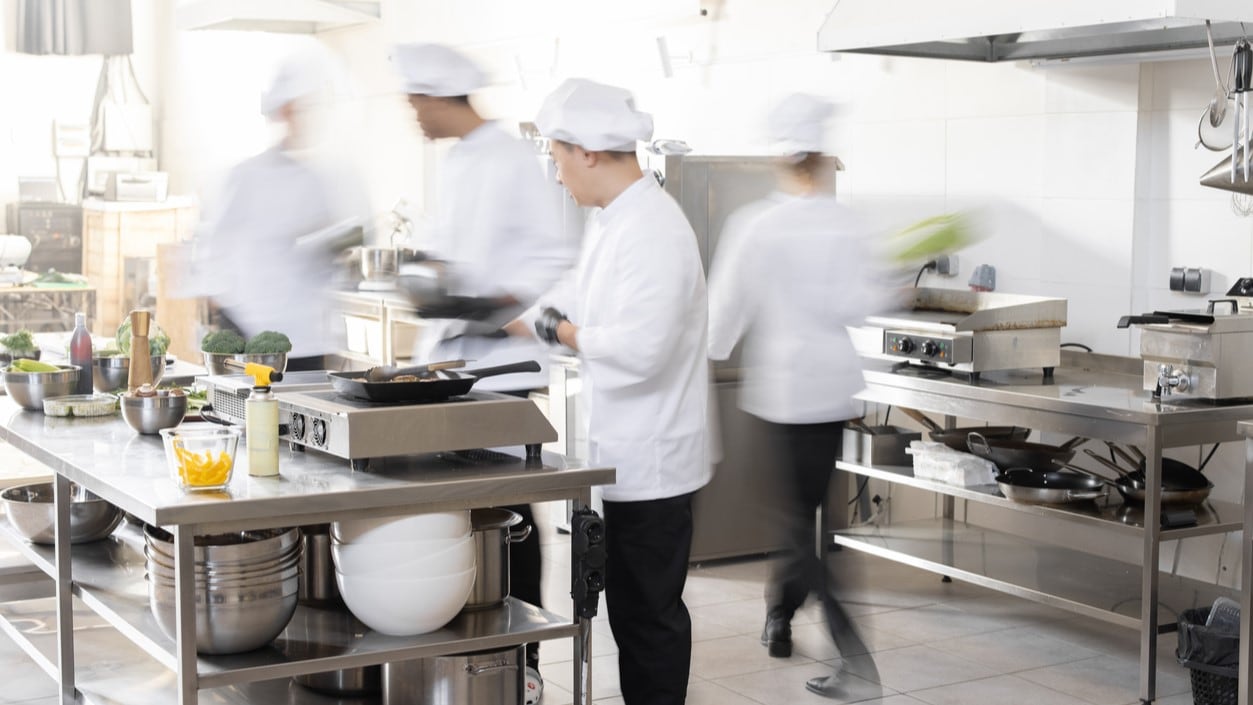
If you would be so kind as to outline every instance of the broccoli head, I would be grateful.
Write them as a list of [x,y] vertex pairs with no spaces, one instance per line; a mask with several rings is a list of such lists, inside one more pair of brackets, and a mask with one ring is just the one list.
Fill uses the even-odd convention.
[[200,348],[204,352],[222,354],[237,354],[243,352],[245,348],[245,341],[243,337],[233,330],[219,330],[207,334],[202,340]]
[[6,349],[12,351],[28,351],[38,349],[30,330],[22,329],[13,334],[4,336],[0,336],[0,345]]
[[[155,356],[164,355],[167,351],[171,340],[162,328],[153,321],[149,327],[149,343],[150,355]],[[129,316],[123,320],[116,333],[116,345],[121,354],[126,357],[130,357],[132,336],[131,329],[131,322]]]
[[250,354],[270,354],[291,352],[292,345],[288,337],[284,334],[273,331],[262,331],[247,341],[244,352]]

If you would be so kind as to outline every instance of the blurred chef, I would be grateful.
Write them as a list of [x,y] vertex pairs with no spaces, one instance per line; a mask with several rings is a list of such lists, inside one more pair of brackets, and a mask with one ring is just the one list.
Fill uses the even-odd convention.
[[[436,224],[427,257],[436,260],[442,286],[415,299],[419,314],[431,320],[421,334],[415,361],[474,360],[475,368],[533,360],[540,362],[543,371],[484,378],[475,388],[526,396],[529,391],[547,386],[547,350],[533,339],[508,338],[499,328],[527,307],[574,263],[574,248],[565,244],[558,207],[562,196],[559,185],[545,180],[534,146],[506,133],[498,123],[482,118],[468,97],[486,85],[486,74],[465,55],[447,46],[425,43],[396,46],[392,55],[420,128],[428,140],[456,139],[443,161]],[[511,594],[532,604],[541,605],[541,561],[539,531],[533,531],[525,541],[511,545]],[[527,702],[535,702],[542,691],[537,643],[527,644]],[[535,523],[530,505],[507,507],[523,516],[525,527]]]
[[[776,192],[759,202],[743,207],[728,220],[711,269],[709,351],[714,360],[728,359],[738,341],[744,339],[741,408],[764,421],[775,457],[780,458],[777,520],[787,546],[767,585],[767,617],[761,639],[772,657],[789,657],[792,651],[790,620],[812,591],[822,600],[831,636],[845,658],[867,652],[836,596],[836,587],[815,550],[814,513],[827,492],[842,434],[842,420],[861,416],[854,395],[864,388],[861,365],[845,327],[861,323],[878,300],[874,262],[865,229],[849,211],[837,203],[832,191],[833,164],[823,156],[824,126],[833,109],[824,99],[797,93],[782,100],[768,115],[768,131],[780,157]],[[807,689],[833,698],[841,694],[839,674],[808,680]],[[875,669],[868,657],[862,675]]]
[[560,344],[578,352],[589,420],[589,463],[616,467],[617,483],[604,489],[607,558],[605,587],[608,618],[619,652],[619,676],[626,705],[666,705],[685,702],[690,667],[691,619],[682,599],[692,536],[691,498],[711,477],[707,432],[708,361],[705,355],[707,311],[705,284],[694,233],[676,202],[640,170],[635,145],[652,137],[652,117],[638,110],[629,91],[583,79],[569,79],[546,98],[534,123],[549,140],[559,179],[581,206],[596,207],[577,267],[508,330],[522,336],[530,330],[550,344]]
[[266,329],[286,333],[292,343],[287,370],[325,369],[324,356],[336,348],[326,317],[329,308],[328,291],[335,252],[330,244],[337,226],[345,230],[360,224],[368,214],[365,199],[351,178],[339,178],[324,157],[329,153],[329,130],[323,129],[334,93],[334,67],[328,54],[311,46],[284,59],[261,98],[260,111],[281,130],[280,140],[270,148],[232,168],[215,203],[209,207],[199,233],[205,255],[196,271],[200,288],[217,305],[229,324],[248,338]]

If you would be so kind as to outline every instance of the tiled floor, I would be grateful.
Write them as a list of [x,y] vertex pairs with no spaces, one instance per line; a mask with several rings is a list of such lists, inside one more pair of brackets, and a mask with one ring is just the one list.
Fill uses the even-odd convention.
[[[762,591],[769,565],[765,559],[735,560],[692,566],[685,597],[693,618],[694,638],[689,703],[693,705],[781,705],[860,702],[876,705],[1132,705],[1138,703],[1138,633],[962,583],[942,583],[938,576],[851,551],[832,553],[832,561],[849,582],[848,608],[873,656],[880,682],[866,681],[865,655],[848,655],[845,697],[832,701],[806,692],[806,679],[829,673],[841,659],[824,631],[821,611],[812,602],[794,620],[795,653],[790,659],[770,659],[758,641],[763,615]],[[0,634],[0,703],[49,704],[55,702],[53,683],[6,637]],[[547,607],[559,613],[569,614],[569,594],[563,578],[569,571],[569,541],[544,522],[552,513],[537,511],[544,545]],[[621,704],[614,645],[602,605],[601,615],[593,622],[593,697],[599,705]],[[545,643],[540,653],[546,682],[545,705],[565,705],[572,702],[573,657],[570,639]],[[1158,704],[1181,705],[1192,702],[1187,672],[1173,661],[1174,634],[1159,638]],[[32,475],[40,469],[7,446],[0,445],[0,478]]]

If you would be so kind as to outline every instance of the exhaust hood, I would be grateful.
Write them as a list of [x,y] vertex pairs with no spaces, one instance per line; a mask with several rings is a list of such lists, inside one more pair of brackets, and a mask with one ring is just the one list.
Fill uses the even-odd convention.
[[1212,20],[1215,44],[1229,45],[1245,35],[1239,23],[1246,21],[1253,30],[1253,3],[1248,0],[942,0],[838,0],[819,31],[819,50],[828,51],[995,62],[1000,61],[1068,59],[1206,48],[1205,19]]
[[380,1],[375,0],[182,0],[175,9],[177,26],[184,30],[210,29],[309,34],[356,25],[376,20],[380,17]]

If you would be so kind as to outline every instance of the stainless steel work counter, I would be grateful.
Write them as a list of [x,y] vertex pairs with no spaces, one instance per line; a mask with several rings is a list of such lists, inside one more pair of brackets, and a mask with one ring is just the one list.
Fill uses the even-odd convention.
[[[75,688],[74,610],[88,607],[151,657],[147,668],[130,675],[94,672],[95,663],[80,663],[78,677],[137,690],[126,702],[257,702],[239,694],[247,684],[302,674],[563,637],[575,637],[577,702],[590,701],[590,678],[585,682],[590,626],[587,619],[571,620],[511,599],[503,607],[460,617],[440,631],[406,639],[334,632],[324,636],[344,656],[312,659],[295,658],[267,649],[246,655],[211,657],[195,654],[192,564],[192,536],[243,529],[322,523],[339,519],[567,499],[588,504],[592,485],[613,483],[616,471],[564,462],[559,455],[545,453],[540,467],[527,466],[522,459],[497,465],[471,465],[433,455],[375,461],[368,472],[354,472],[344,459],[312,452],[281,451],[279,477],[257,479],[247,474],[246,449],[241,441],[231,485],[222,492],[184,493],[170,477],[160,437],[135,434],[118,415],[101,418],[54,418],[20,409],[10,398],[0,399],[0,438],[53,468],[60,497],[74,481],[146,522],[166,527],[174,534],[179,618],[184,637],[172,643],[154,628],[142,576],[142,537],[123,531],[108,541],[72,546],[59,540],[68,533],[68,506],[58,503],[58,543],[53,549],[17,542],[21,551],[56,579],[56,605],[0,606],[0,626],[60,682],[62,702],[111,701],[109,696]],[[55,615],[56,641],[25,634],[22,626],[36,614]],[[150,683],[172,679],[153,677],[152,666],[174,672],[172,690],[138,695]],[[224,687],[236,689],[225,700],[215,691]]]
[[[870,467],[840,460],[836,467],[854,473],[933,492],[942,497],[941,516],[931,520],[834,531],[831,537],[838,544],[1114,623],[1137,627],[1141,634],[1140,700],[1147,703],[1155,699],[1157,632],[1178,608],[1203,605],[1230,590],[1158,571],[1160,541],[1236,531],[1249,526],[1248,509],[1213,498],[1197,511],[1196,525],[1166,529],[1160,527],[1160,458],[1165,448],[1240,440],[1239,423],[1253,418],[1253,403],[1249,400],[1213,402],[1154,397],[1142,388],[1141,360],[1062,350],[1062,364],[1047,378],[1041,369],[986,372],[977,380],[877,360],[866,363],[866,388],[858,397],[867,402],[911,408],[944,416],[944,426],[955,427],[961,418],[1139,446],[1150,461],[1146,463],[1146,502],[1143,509],[1117,504],[1063,505],[1059,506],[1017,504],[1005,498],[995,486],[964,488],[914,477],[911,467]],[[959,499],[1040,517],[1080,523],[1093,529],[1088,547],[1098,546],[1102,532],[1140,535],[1143,548],[1138,565],[1108,560],[1076,548],[1061,550],[1039,535],[1025,537],[955,519],[955,501]]]

